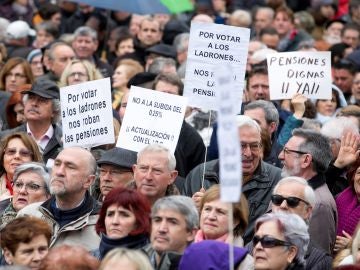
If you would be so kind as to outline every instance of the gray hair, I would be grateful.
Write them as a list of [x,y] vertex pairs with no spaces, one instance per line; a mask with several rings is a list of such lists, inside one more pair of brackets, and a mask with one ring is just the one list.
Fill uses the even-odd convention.
[[259,137],[261,134],[261,129],[258,123],[254,120],[248,116],[242,115],[236,115],[236,124],[238,128],[247,127],[249,127],[254,129],[259,133]]
[[148,72],[156,74],[158,74],[162,73],[163,69],[168,66],[172,66],[176,68],[176,64],[175,60],[171,58],[161,57],[156,57],[150,65],[148,69]]
[[190,33],[180,33],[174,38],[173,45],[175,48],[177,52],[183,52],[187,50],[188,48],[188,42],[190,37]]
[[90,36],[94,42],[98,40],[97,32],[93,29],[91,27],[85,26],[81,26],[76,29],[74,33],[74,40],[79,37],[82,36]]
[[243,27],[248,27],[251,25],[252,21],[251,15],[249,11],[240,9],[236,10],[230,15],[230,17],[231,25]]
[[263,100],[257,100],[249,103],[244,107],[244,111],[257,109],[259,108],[263,109],[263,110],[265,114],[265,119],[268,124],[275,122],[277,127],[278,127],[279,121],[279,115],[278,111],[273,103],[269,101]]
[[153,152],[163,152],[167,154],[168,164],[168,168],[170,171],[175,170],[176,164],[176,160],[174,155],[169,149],[162,145],[158,144],[150,144],[145,147],[137,153],[137,164],[144,153]]
[[189,231],[199,228],[199,215],[195,205],[192,199],[188,197],[180,195],[175,195],[171,196],[168,196],[158,199],[153,206],[151,212],[151,217],[155,216],[159,210],[167,210],[169,209],[177,212],[184,216],[188,232]]
[[284,235],[285,241],[297,247],[298,251],[295,258],[300,263],[304,264],[305,260],[304,258],[310,241],[310,237],[308,232],[308,228],[304,220],[300,216],[290,213],[279,212],[273,213],[266,214],[257,219],[255,227],[256,232],[262,224],[266,222],[273,221],[277,223],[279,231]]
[[[61,111],[61,107],[60,100],[58,99],[51,99],[52,105],[53,114],[54,116],[52,118],[52,124],[57,124],[60,120]],[[24,105],[28,100],[29,98],[29,94],[25,94],[23,97],[23,101]]]
[[30,172],[35,173],[40,176],[43,180],[45,184],[44,186],[46,193],[50,194],[49,189],[50,176],[44,164],[36,162],[27,162],[20,165],[16,168],[14,173],[13,182],[15,183],[20,175],[26,172]]
[[307,153],[311,154],[312,158],[312,169],[317,173],[324,173],[327,169],[332,159],[332,153],[329,141],[325,136],[315,131],[298,128],[293,130],[292,135],[303,138],[304,142],[300,144],[299,149],[297,150]]
[[268,13],[269,18],[274,19],[275,13],[275,12],[272,8],[268,7],[260,7],[256,10],[256,14],[258,11],[264,11]]
[[316,196],[314,191],[312,188],[304,178],[300,177],[293,176],[289,176],[289,177],[282,178],[276,185],[274,188],[273,193],[275,195],[278,189],[281,185],[287,185],[292,183],[296,183],[304,186],[304,197],[307,202],[314,208],[314,207],[316,203]]
[[326,122],[321,129],[321,134],[328,137],[328,138],[335,139],[341,139],[342,135],[345,133],[350,131],[350,132],[355,134],[359,134],[358,128],[356,124],[350,119],[347,117],[336,117],[338,118],[333,118]]
[[312,119],[304,117],[301,119],[303,120],[303,124],[302,124],[301,128],[305,129],[309,129],[313,130],[318,131],[320,130],[322,125],[319,121],[315,119]]
[[55,58],[54,51],[55,51],[57,47],[61,46],[65,46],[71,48],[73,50],[71,46],[68,44],[62,41],[56,41],[58,42],[54,42],[50,47],[47,54],[49,58],[49,59],[54,60]]

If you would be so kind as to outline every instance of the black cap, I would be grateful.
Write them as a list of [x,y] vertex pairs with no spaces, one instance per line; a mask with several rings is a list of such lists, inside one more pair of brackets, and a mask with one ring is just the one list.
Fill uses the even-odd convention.
[[102,154],[101,158],[97,161],[98,166],[105,164],[111,165],[122,168],[131,169],[134,164],[136,164],[137,160],[137,153],[133,151],[121,148],[116,147],[114,148],[109,150]]
[[49,99],[59,99],[59,87],[53,81],[46,79],[37,79],[32,85],[31,89],[26,91],[21,92],[24,94],[33,94]]
[[153,73],[147,72],[142,72],[138,73],[131,78],[129,80],[126,87],[130,89],[131,85],[137,86],[153,81],[156,77],[157,75]]
[[176,51],[173,46],[168,45],[164,44],[157,44],[147,49],[146,52],[148,54],[152,53],[157,54],[157,55],[171,58],[176,59],[177,53],[176,55]]

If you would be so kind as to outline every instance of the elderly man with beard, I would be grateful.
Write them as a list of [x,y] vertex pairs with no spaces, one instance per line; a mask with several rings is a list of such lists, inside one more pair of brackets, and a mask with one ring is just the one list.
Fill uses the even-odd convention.
[[326,251],[327,253],[332,254],[336,238],[337,216],[336,204],[332,195],[326,183],[325,173],[332,159],[332,154],[329,141],[326,137],[315,131],[302,129],[294,129],[292,136],[280,153],[279,158],[283,164],[282,174],[284,177],[289,176],[296,176],[304,178],[314,190],[316,195],[316,203],[314,207],[312,217],[309,226],[309,232],[312,238],[314,245]]
[[80,245],[89,250],[93,250],[99,246],[100,239],[95,230],[95,226],[98,218],[98,213],[100,206],[96,200],[90,196],[88,189],[95,179],[96,165],[96,161],[89,151],[79,147],[70,147],[61,151],[55,160],[51,175],[50,188],[51,198],[43,203],[35,203],[23,208],[17,216],[30,215],[38,217],[48,222],[52,228],[52,235],[50,247],[66,244],[73,245]]

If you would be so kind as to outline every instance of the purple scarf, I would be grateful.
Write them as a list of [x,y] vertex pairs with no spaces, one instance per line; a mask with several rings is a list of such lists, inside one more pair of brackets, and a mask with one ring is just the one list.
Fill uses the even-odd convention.
[[360,204],[358,201],[357,196],[354,191],[352,187],[349,187],[340,193],[336,199],[336,203],[338,212],[338,222],[337,235],[343,236],[342,232],[343,230],[352,235],[353,235],[355,229],[360,219]]

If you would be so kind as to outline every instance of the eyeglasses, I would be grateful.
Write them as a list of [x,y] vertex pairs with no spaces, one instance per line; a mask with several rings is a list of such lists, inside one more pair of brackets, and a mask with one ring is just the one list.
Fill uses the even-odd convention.
[[294,153],[302,155],[307,154],[309,153],[301,151],[296,150],[292,150],[286,147],[285,147],[281,150],[286,154]]
[[262,146],[263,145],[259,142],[248,143],[242,142],[241,142],[241,148],[243,149],[247,149],[247,147],[249,147],[251,151],[255,152],[260,150]]
[[17,152],[22,157],[30,157],[34,154],[30,151],[25,149],[20,149],[18,152],[16,148],[6,148],[5,151],[5,155],[12,156],[14,156]]
[[252,240],[254,248],[259,242],[260,242],[263,248],[272,248],[278,246],[290,246],[292,245],[288,242],[281,240],[268,236],[264,235],[266,236],[260,237],[255,235]]
[[6,74],[7,79],[9,77],[15,77],[15,79],[27,78],[26,77],[26,75],[18,73],[12,74],[14,73],[10,73]]
[[80,77],[84,78],[82,77],[87,77],[87,74],[80,72],[73,72],[69,74],[69,77],[76,77],[76,76]]
[[109,175],[113,177],[114,176],[118,176],[125,173],[129,172],[133,172],[130,170],[109,170],[101,169],[100,167],[99,172],[100,176],[104,176],[109,173]]
[[272,195],[271,198],[272,203],[277,206],[280,206],[283,202],[285,199],[287,204],[290,208],[294,208],[298,206],[300,202],[304,202],[306,205],[310,205],[308,202],[300,198],[296,197],[284,197],[280,195]]
[[42,188],[43,186],[34,183],[30,183],[24,184],[23,182],[17,181],[13,183],[13,186],[14,190],[19,191],[25,186],[25,190],[29,192],[35,192]]

